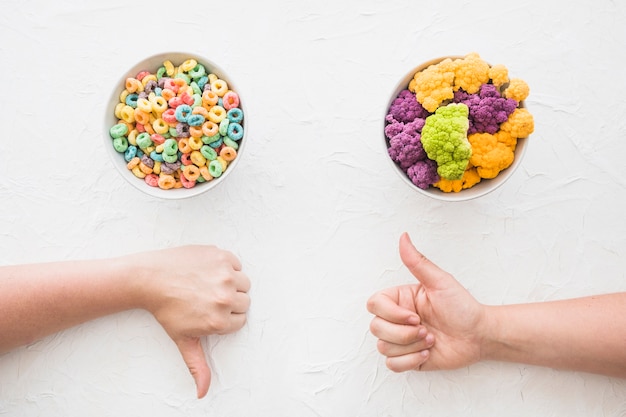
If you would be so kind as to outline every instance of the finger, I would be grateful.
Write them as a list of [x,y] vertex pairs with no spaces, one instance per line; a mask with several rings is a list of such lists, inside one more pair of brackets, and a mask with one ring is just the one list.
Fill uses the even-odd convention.
[[251,301],[249,296],[245,293],[241,292],[237,292],[234,297],[232,307],[232,313],[242,314],[247,312],[249,308]]
[[409,345],[425,338],[428,333],[424,326],[418,326],[398,324],[386,321],[376,316],[370,323],[370,330],[372,334],[378,338],[394,344],[403,345]]
[[237,290],[238,291],[246,293],[250,290],[251,286],[251,283],[247,275],[242,272],[238,271],[236,271],[233,276],[235,281],[235,285]]
[[420,370],[422,365],[427,361],[430,355],[430,350],[423,350],[421,351],[401,356],[391,357],[386,358],[386,364],[389,369],[395,372],[402,372],[412,370]]
[[434,335],[428,333],[423,339],[407,345],[399,345],[380,339],[377,341],[377,349],[383,356],[392,357],[401,356],[425,350],[431,348],[434,344]]
[[369,298],[367,304],[367,308],[369,312],[386,320],[393,323],[416,325],[420,324],[421,320],[418,314],[414,311],[399,306],[397,302],[384,292],[380,292]]
[[450,278],[449,274],[438,267],[416,249],[412,243],[407,233],[403,233],[400,239],[399,249],[401,258],[403,263],[410,271],[426,288],[435,289],[442,287],[442,281],[444,282]]
[[232,266],[235,271],[241,271],[242,269],[242,265],[240,259],[233,253],[227,250],[224,250],[220,249],[226,261]]
[[230,314],[229,321],[229,325],[227,329],[220,330],[215,333],[222,334],[227,334],[232,333],[242,328],[245,324],[247,320],[246,314],[242,313],[234,313],[234,312]]
[[202,398],[207,394],[211,380],[211,372],[208,366],[204,352],[199,338],[194,338],[186,337],[176,341],[176,343],[187,366],[196,384],[197,390],[197,397]]

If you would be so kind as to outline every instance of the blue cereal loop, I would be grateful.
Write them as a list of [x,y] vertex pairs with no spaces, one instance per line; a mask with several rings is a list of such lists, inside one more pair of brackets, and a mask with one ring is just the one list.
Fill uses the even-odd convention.
[[136,155],[137,157],[137,147],[132,145],[130,145],[125,152],[124,157],[124,158],[126,162],[130,162]]
[[243,136],[244,130],[243,132],[243,127],[238,123],[230,123],[228,127],[228,131],[227,134],[229,138],[235,141],[236,141],[240,140]]
[[208,76],[201,76],[196,82],[199,88],[203,91],[205,86],[208,82]]
[[219,139],[215,141],[208,144],[209,146],[213,148],[217,148],[222,145],[223,141],[221,137]]
[[138,107],[137,106],[138,94],[134,93],[130,93],[132,94],[128,94],[125,101],[126,104],[134,108]]
[[164,160],[162,154],[155,152],[157,151],[153,151],[150,153],[150,157],[153,161],[158,162],[164,162]]
[[243,119],[243,112],[241,109],[237,108],[231,108],[227,113],[227,117],[230,121],[231,122],[241,123]]
[[222,97],[219,97],[218,100],[217,105],[221,107],[223,107],[223,101]]
[[189,105],[183,104],[182,104],[177,107],[176,108],[175,113],[175,117],[177,121],[182,122],[187,122],[187,118],[191,115],[192,109]]
[[154,92],[156,96],[162,96],[162,88],[160,87],[155,87]]
[[193,114],[187,117],[187,124],[190,126],[201,126],[205,121],[205,117],[199,114]]

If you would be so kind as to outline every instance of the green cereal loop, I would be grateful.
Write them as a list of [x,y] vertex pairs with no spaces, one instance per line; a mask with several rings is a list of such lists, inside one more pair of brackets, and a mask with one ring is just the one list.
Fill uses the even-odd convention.
[[122,153],[124,153],[128,148],[128,141],[126,137],[125,136],[121,136],[113,139],[113,146],[117,152]]
[[159,80],[164,76],[166,72],[166,68],[163,66],[162,66],[157,70],[156,77],[157,75],[157,80]]
[[203,65],[198,63],[194,68],[189,71],[188,72],[189,76],[193,78],[193,79],[197,79],[205,75],[206,74],[206,70],[204,66]]
[[163,146],[163,150],[162,155],[167,155],[176,156],[178,151],[178,144],[176,140],[171,138],[164,141]]
[[208,160],[212,160],[210,161],[216,160],[217,156],[217,152],[211,147],[207,145],[203,145],[200,150],[201,154]]
[[191,79],[187,74],[183,73],[179,73],[173,78],[178,79],[183,79],[188,85],[191,81]]
[[195,94],[197,94],[201,95],[202,93],[202,91],[198,85],[196,81],[192,81],[190,84],[190,86]]
[[178,137],[178,135],[177,131],[175,127],[170,127],[168,132],[171,138],[172,137]]
[[228,128],[230,121],[228,118],[225,118],[220,122],[219,127],[219,134],[222,136],[227,136]]
[[216,178],[221,176],[222,174],[222,164],[217,160],[212,160],[209,164],[208,170],[212,177]]
[[118,138],[127,134],[128,132],[128,127],[126,124],[122,123],[118,123],[110,128],[110,132],[109,130],[110,135],[113,139]]
[[206,181],[205,178],[200,175],[196,180],[197,183],[202,183]]
[[177,162],[178,158],[178,156],[177,154],[173,155],[169,155],[165,153],[162,153],[161,155],[164,161],[168,163],[173,163]]
[[227,146],[231,147],[236,150],[237,150],[239,146],[238,146],[237,142],[236,142],[228,137],[229,136],[227,136],[223,138],[223,143]]
[[192,97],[194,100],[194,104],[193,102],[192,108],[194,108],[202,105],[202,98],[201,94],[193,94]]
[[219,133],[214,134],[216,135],[210,136],[202,136],[201,139],[203,143],[208,145],[209,144],[217,141],[220,137]]
[[153,145],[153,143],[150,137],[150,136],[151,135],[146,132],[141,132],[136,138],[136,142],[138,147],[142,149],[145,149]]

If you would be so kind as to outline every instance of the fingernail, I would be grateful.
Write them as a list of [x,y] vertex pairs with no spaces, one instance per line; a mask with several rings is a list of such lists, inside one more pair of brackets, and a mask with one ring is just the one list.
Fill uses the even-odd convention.
[[418,333],[418,337],[422,337],[426,336],[427,332],[426,328],[423,327],[419,329]]
[[420,324],[421,319],[417,316],[410,316],[408,319],[408,324],[412,325],[416,325]]
[[420,350],[420,355],[425,358],[429,356],[429,350],[422,350],[421,352]]

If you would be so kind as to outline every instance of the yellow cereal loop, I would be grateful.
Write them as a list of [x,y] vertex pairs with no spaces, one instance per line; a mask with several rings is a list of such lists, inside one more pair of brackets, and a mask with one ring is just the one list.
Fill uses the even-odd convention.
[[209,74],[208,75],[208,79],[209,83],[211,83],[219,78],[215,75],[216,74],[211,73]]
[[153,173],[157,175],[159,175],[161,172],[161,165],[162,163],[158,161],[155,161],[153,169]]
[[201,138],[202,137],[198,137],[190,136],[188,139],[188,143],[190,148],[195,151],[200,149],[204,144]]
[[149,74],[145,76],[144,76],[142,80],[141,81],[144,86],[150,81],[157,81],[157,78],[155,74]]
[[166,99],[164,97],[160,96],[154,96],[154,98],[149,98],[153,111],[158,113],[160,114],[164,112],[168,109],[168,103]]
[[157,133],[163,135],[163,134],[168,132],[169,130],[169,125],[161,118],[156,118],[152,124],[152,126],[156,134]]
[[216,105],[211,107],[208,114],[209,120],[217,124],[218,124],[223,120],[226,118],[226,114],[227,114],[224,108],[220,106]]
[[152,110],[152,105],[150,101],[147,99],[143,98],[139,98],[137,101],[137,108],[142,111],[146,113],[151,113],[153,109]]
[[131,93],[127,90],[123,90],[120,94],[119,98],[120,102],[125,104],[126,102],[126,100],[127,96]]
[[174,67],[171,61],[167,60],[164,63],[163,61],[163,65],[165,68],[166,74],[171,77],[174,75]]
[[141,179],[145,178],[146,174],[140,170],[139,165],[138,165],[134,167],[133,167],[131,171],[135,176]]
[[117,119],[121,119],[121,110],[124,106],[126,104],[121,102],[117,104],[114,111],[114,114]]
[[188,72],[194,68],[197,64],[197,61],[194,59],[188,59],[180,65],[180,67],[184,72]]
[[126,122],[131,124],[135,122],[134,113],[134,109],[130,106],[126,105],[121,109],[120,116],[121,114],[121,119]]
[[201,167],[206,165],[206,158],[202,155],[200,151],[194,150],[190,155],[190,159],[195,166]]
[[223,173],[226,169],[228,165],[228,162],[221,156],[219,156],[215,159],[218,161],[219,161],[222,167],[222,171]]

